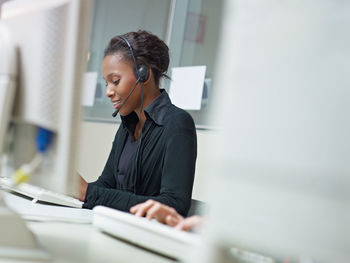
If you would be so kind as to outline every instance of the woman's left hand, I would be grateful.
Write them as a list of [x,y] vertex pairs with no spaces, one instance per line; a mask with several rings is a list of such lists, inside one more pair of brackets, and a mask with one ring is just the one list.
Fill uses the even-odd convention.
[[150,220],[154,218],[158,221],[164,224],[167,224],[171,226],[175,226],[179,223],[184,219],[181,215],[177,213],[177,211],[173,208],[156,201],[150,199],[143,203],[141,203],[130,208],[130,212],[135,215],[141,217],[145,216],[146,218]]

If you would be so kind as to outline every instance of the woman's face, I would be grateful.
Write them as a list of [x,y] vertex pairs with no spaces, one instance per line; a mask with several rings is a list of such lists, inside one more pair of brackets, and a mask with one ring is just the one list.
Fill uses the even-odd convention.
[[140,89],[136,88],[130,97],[126,101],[126,99],[134,87],[136,82],[136,78],[134,73],[133,66],[130,62],[124,60],[120,52],[115,54],[107,55],[104,59],[102,65],[102,73],[103,77],[106,82],[106,96],[111,100],[114,109],[120,109],[119,112],[120,116],[125,116],[129,114],[134,110],[138,108],[140,103]]

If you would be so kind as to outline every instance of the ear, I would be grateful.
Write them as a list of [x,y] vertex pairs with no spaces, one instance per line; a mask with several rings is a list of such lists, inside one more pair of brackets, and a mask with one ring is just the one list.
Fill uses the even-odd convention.
[[147,85],[150,81],[153,75],[152,69],[149,67],[148,68],[148,72],[149,72],[147,80],[144,82],[144,85]]

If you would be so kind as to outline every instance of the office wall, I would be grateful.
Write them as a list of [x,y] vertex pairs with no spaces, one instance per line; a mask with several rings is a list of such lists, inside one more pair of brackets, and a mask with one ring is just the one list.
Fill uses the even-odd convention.
[[[81,131],[80,154],[79,158],[78,171],[88,182],[96,180],[102,171],[110,151],[115,134],[119,126],[118,124],[90,122],[82,122]],[[208,169],[211,164],[210,160],[206,160],[205,147],[212,135],[213,131],[203,131],[197,130],[198,142],[198,150],[195,181],[193,194],[193,198],[205,201],[205,181]]]

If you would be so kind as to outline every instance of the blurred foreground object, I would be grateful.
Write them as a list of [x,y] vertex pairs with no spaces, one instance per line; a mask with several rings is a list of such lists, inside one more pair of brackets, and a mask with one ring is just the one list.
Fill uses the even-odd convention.
[[[207,235],[207,245],[210,249],[201,248],[193,262],[348,262],[350,257],[350,167],[349,163],[350,151],[350,5],[349,1],[335,1],[327,0],[315,1],[237,0],[226,1],[221,37],[219,60],[213,85],[216,85],[215,110],[211,112],[222,132],[208,146],[208,153],[213,160],[213,171],[209,171],[215,178],[210,179],[212,218]],[[268,256],[266,258],[243,253],[233,253],[245,250]]]

